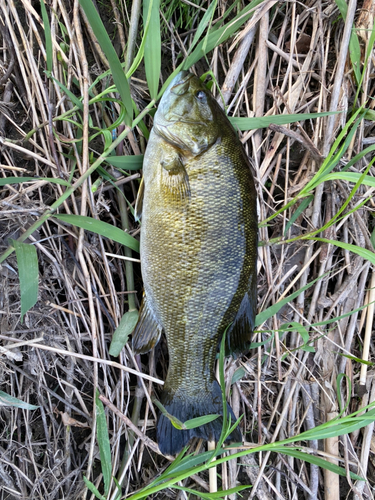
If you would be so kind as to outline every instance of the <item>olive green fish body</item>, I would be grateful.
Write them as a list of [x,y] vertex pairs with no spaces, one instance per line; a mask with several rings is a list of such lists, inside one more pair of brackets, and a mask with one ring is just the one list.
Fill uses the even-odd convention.
[[[237,136],[226,117],[211,95],[196,77],[184,73],[176,78],[164,95],[157,114],[144,159],[144,194],[142,214],[141,245],[142,272],[145,293],[140,322],[135,332],[133,344],[137,352],[144,352],[156,343],[162,329],[166,334],[170,362],[162,398],[163,403],[171,414],[183,421],[210,413],[222,413],[221,394],[213,374],[213,368],[218,345],[226,328],[233,323],[228,335],[233,350],[243,350],[249,342],[255,316],[256,298],[257,219],[255,189],[248,162]],[[216,440],[221,429],[221,420],[190,431],[177,431],[163,415],[159,421],[158,436],[159,446],[164,453],[176,453],[193,435]],[[231,438],[238,441],[241,437],[238,431]]]

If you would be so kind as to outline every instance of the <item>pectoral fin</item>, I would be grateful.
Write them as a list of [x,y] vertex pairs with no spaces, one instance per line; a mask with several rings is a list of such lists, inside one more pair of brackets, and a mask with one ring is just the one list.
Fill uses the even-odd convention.
[[141,217],[142,213],[143,206],[144,192],[144,178],[142,177],[139,187],[139,188],[135,205],[134,213],[135,221],[139,221]]
[[252,336],[255,321],[256,309],[256,296],[251,289],[247,292],[246,292],[242,300],[241,304],[234,321],[228,331],[226,338],[226,354],[229,355],[229,354],[245,352],[249,349],[251,342],[251,334]]
[[172,194],[177,201],[181,201],[189,199],[190,195],[190,191],[189,178],[185,168],[178,154],[174,152],[169,152],[164,155],[160,163],[162,167],[161,172],[161,181],[164,188]]
[[132,341],[133,351],[137,354],[145,353],[152,349],[158,342],[162,331],[162,327],[158,322],[147,300],[147,297],[144,293],[142,304],[140,309],[139,318],[134,331]]

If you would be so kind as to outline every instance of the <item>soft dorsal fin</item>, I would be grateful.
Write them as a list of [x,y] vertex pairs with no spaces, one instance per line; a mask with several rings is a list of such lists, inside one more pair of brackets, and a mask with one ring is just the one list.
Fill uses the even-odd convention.
[[136,354],[140,354],[145,353],[152,349],[158,342],[162,331],[162,327],[158,322],[150,306],[149,306],[146,294],[144,294],[142,304],[140,309],[139,318],[133,333],[132,343],[133,349]]

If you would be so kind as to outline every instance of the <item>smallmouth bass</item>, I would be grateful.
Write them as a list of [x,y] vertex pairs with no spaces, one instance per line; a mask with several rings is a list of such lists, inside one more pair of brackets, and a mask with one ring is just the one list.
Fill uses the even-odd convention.
[[[133,347],[136,353],[145,353],[155,346],[164,330],[167,340],[169,355],[169,366],[161,401],[168,412],[182,421],[209,414],[223,414],[221,390],[213,374],[213,369],[218,346],[227,327],[227,347],[230,352],[242,352],[249,347],[256,311],[257,212],[256,207],[256,193],[249,162],[236,133],[225,114],[212,95],[196,76],[183,70],[175,77],[165,92],[157,110],[144,159],[143,182],[137,202],[136,212],[142,211],[142,222],[140,247],[144,294],[139,319],[133,334]],[[160,415],[156,435],[162,454],[176,455],[194,436],[209,440],[219,440],[222,426],[222,417],[198,428],[189,430],[177,430],[166,416]],[[237,427],[229,437],[229,441],[242,442],[241,432]],[[231,422],[235,421],[233,410],[228,406]]]

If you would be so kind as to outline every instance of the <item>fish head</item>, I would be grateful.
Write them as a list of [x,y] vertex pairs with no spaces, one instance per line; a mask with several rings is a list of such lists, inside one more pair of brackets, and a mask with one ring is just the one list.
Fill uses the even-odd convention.
[[221,110],[211,93],[195,75],[186,71],[181,71],[173,80],[165,92],[155,115],[154,128],[155,132],[169,143],[183,151],[185,154],[198,155],[205,151],[216,142],[220,135],[220,126],[216,117]]

